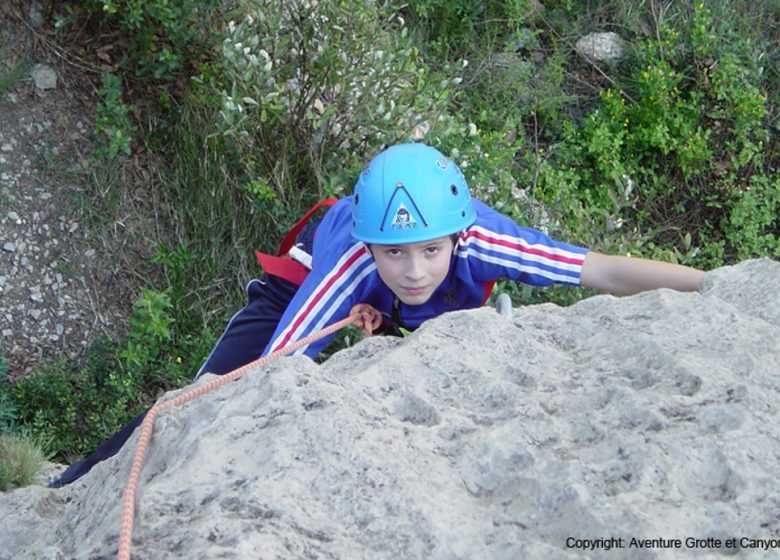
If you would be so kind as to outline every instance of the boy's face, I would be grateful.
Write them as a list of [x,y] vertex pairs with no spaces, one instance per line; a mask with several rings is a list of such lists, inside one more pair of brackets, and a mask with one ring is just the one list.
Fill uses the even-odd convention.
[[410,305],[425,304],[447,275],[455,243],[451,235],[432,240],[410,244],[388,245],[371,244],[370,248],[374,257],[379,276],[383,281],[403,303]]

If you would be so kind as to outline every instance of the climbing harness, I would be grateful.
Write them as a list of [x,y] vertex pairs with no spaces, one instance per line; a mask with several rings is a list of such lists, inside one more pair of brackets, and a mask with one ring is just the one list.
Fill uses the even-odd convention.
[[151,438],[154,422],[158,414],[168,408],[189,402],[243,376],[248,370],[287,355],[315,341],[334,333],[347,325],[354,324],[370,335],[381,322],[381,313],[367,304],[359,304],[353,307],[348,317],[283,348],[201,385],[194,387],[172,399],[156,404],[149,410],[140,427],[140,434],[122,501],[121,526],[119,537],[117,559],[122,560],[130,560],[130,555],[135,508],[135,498],[145,455]]
[[339,201],[335,198],[329,198],[319,202],[310,208],[304,216],[290,229],[281,242],[277,255],[271,255],[256,251],[256,256],[260,265],[265,273],[282,278],[296,285],[301,285],[311,269],[311,256],[295,246],[296,237],[310,221],[315,212],[321,208],[329,208]]

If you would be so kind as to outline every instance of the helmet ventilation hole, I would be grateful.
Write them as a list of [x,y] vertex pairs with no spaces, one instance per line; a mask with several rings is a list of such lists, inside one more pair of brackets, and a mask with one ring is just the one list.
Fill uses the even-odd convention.
[[453,196],[457,196],[458,194],[458,188],[455,184],[451,185],[450,189]]
[[354,203],[357,204],[359,203],[359,194],[355,194],[354,199]]

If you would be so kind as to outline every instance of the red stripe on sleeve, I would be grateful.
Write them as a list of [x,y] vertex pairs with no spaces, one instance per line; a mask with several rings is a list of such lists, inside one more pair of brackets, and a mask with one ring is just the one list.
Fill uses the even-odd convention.
[[309,303],[303,313],[299,314],[297,318],[288,332],[279,344],[272,348],[272,352],[284,347],[288,344],[293,334],[300,326],[318,303],[331,288],[335,282],[343,276],[345,272],[349,270],[358,258],[364,255],[367,250],[364,246],[354,253],[344,264],[316,294],[314,298]]
[[527,247],[520,244],[488,236],[478,231],[470,230],[464,238],[475,237],[491,244],[506,247],[512,249],[518,250],[524,253],[544,257],[554,261],[568,264],[581,265],[584,259],[584,255],[580,258],[575,258],[552,254],[542,249]]

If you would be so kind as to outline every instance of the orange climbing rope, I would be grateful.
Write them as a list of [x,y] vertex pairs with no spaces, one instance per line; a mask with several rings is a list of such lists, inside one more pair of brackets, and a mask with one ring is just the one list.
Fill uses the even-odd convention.
[[354,324],[360,328],[368,335],[381,324],[381,314],[368,304],[358,304],[350,311],[350,316],[277,351],[201,385],[194,387],[174,398],[155,405],[149,410],[141,425],[141,430],[122,502],[121,525],[119,537],[117,559],[122,560],[130,560],[130,555],[135,508],[135,498],[145,455],[149,445],[156,416],[167,408],[180,405],[195,399],[241,377],[248,370],[287,355],[317,340],[334,333],[347,325]]

